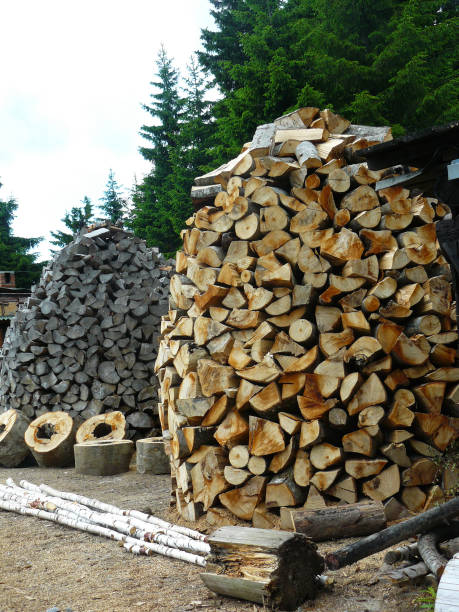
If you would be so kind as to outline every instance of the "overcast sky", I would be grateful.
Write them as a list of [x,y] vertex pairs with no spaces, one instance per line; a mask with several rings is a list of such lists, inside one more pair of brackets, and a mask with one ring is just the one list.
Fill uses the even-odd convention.
[[[141,125],[150,121],[151,116],[140,108],[142,103],[148,103],[156,68],[155,61],[162,42],[178,68],[184,72],[191,55],[200,46],[200,28],[212,25],[209,0],[65,0],[15,0],[2,3],[0,18],[0,132],[0,200],[13,195],[19,204],[14,229],[16,235],[49,237],[49,230],[64,229],[60,219],[87,194],[95,204],[103,194],[110,167],[121,185],[129,189],[135,174],[139,180],[149,168],[137,149],[143,144],[138,132]],[[42,243],[41,256],[48,257],[48,243]]]

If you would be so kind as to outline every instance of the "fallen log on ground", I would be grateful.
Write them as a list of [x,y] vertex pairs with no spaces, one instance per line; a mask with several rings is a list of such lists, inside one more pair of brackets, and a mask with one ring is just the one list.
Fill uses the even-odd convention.
[[312,510],[281,508],[281,527],[290,528],[306,535],[314,541],[320,541],[333,539],[368,535],[379,531],[385,527],[386,523],[383,504],[378,502],[350,504],[345,506],[336,506]]
[[419,533],[426,533],[459,515],[459,496],[449,501],[420,515],[416,516],[396,525],[387,528],[376,534],[371,535],[359,541],[327,554],[324,561],[328,567],[335,570],[358,561]]

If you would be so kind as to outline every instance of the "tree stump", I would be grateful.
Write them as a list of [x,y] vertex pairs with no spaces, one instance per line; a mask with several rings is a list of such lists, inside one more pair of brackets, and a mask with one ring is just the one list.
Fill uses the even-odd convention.
[[264,529],[228,526],[220,528],[209,537],[208,541],[211,547],[211,551],[207,558],[207,571],[200,575],[205,585],[214,592],[262,604],[268,609],[285,610],[295,610],[307,599],[314,599],[317,588],[317,577],[323,569],[324,563],[317,551],[316,545],[308,538],[302,534]]
[[164,443],[162,437],[155,438],[147,438],[136,441],[136,462],[137,472],[143,474],[147,473],[152,474],[165,474],[170,473],[170,460],[164,449]]
[[30,421],[23,413],[14,409],[10,409],[0,415],[0,464],[4,467],[16,467],[21,464],[30,451],[24,440],[24,434],[29,425]]
[[103,441],[88,442],[74,445],[75,463],[75,469],[77,473],[102,476],[112,475],[129,471],[129,466],[132,455],[134,451],[134,443],[129,440],[107,440]]
[[40,467],[65,467],[73,465],[74,461],[73,447],[77,425],[69,415],[65,412],[57,411],[58,412],[45,413],[30,423],[24,435],[25,442],[30,449],[35,459]]

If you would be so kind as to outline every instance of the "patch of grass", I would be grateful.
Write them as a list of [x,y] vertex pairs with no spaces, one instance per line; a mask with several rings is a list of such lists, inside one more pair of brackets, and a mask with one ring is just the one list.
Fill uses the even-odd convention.
[[435,605],[436,593],[436,589],[431,586],[426,589],[422,591],[420,595],[416,598],[414,603],[419,604],[419,609],[424,610],[434,610]]

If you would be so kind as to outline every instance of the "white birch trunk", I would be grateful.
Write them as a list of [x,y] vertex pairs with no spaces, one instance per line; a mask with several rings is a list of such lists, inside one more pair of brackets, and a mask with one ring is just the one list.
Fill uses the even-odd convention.
[[20,486],[26,489],[41,491],[55,497],[57,497],[82,504],[110,514],[118,514],[124,516],[129,516],[154,525],[161,527],[166,530],[174,531],[188,537],[188,538],[205,542],[206,536],[195,530],[173,524],[153,516],[133,510],[124,510],[112,505],[90,498],[85,497],[74,493],[66,492],[62,492],[43,484],[38,487],[27,481],[21,479]]
[[143,541],[121,533],[115,530],[104,527],[100,525],[90,523],[69,510],[61,509],[56,513],[34,507],[30,507],[28,503],[51,503],[38,500],[28,501],[28,498],[13,493],[9,494],[12,499],[14,497],[22,500],[16,501],[5,499],[2,496],[8,496],[7,492],[3,491],[0,497],[0,508],[6,510],[15,512],[20,514],[34,516],[45,520],[49,520],[60,524],[91,533],[121,542],[124,548],[137,554],[149,554],[146,550],[202,566],[206,566],[204,557],[162,545]]
[[39,501],[44,504],[49,503],[57,507],[68,511],[89,522],[112,528],[124,534],[134,536],[138,539],[156,543],[168,547],[200,554],[207,554],[210,550],[210,546],[206,543],[186,538],[170,530],[166,531],[161,529],[154,525],[133,518],[115,514],[103,513],[92,510],[76,502],[70,502],[55,496],[46,496],[38,489],[37,493],[30,485],[27,489],[21,489],[15,486],[12,480],[8,478],[8,483],[12,490],[20,495],[22,490],[26,495],[27,499]]

